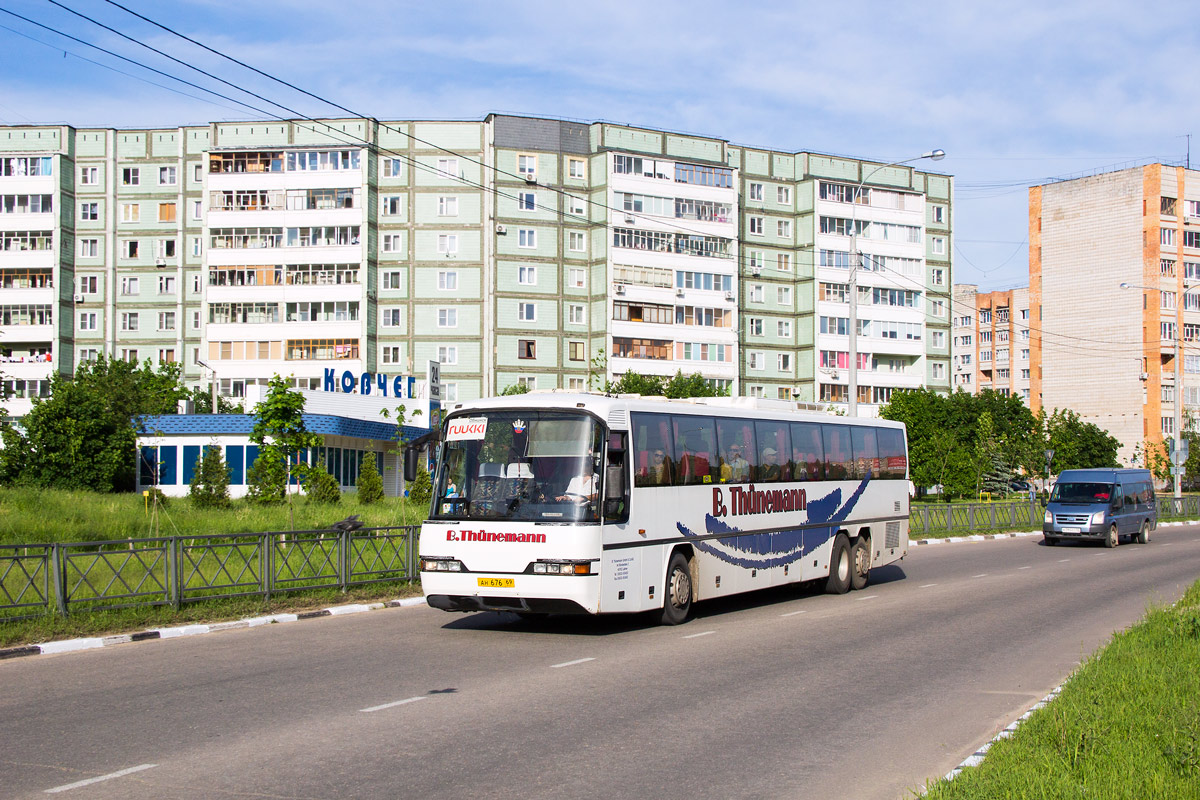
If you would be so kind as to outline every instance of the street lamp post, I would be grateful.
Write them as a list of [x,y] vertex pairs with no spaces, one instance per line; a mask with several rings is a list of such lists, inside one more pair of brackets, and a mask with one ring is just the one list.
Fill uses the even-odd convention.
[[[1181,498],[1181,473],[1182,465],[1174,463],[1175,455],[1181,451],[1182,431],[1182,395],[1181,344],[1183,324],[1182,312],[1187,293],[1200,286],[1189,286],[1185,283],[1176,303],[1176,327],[1173,339],[1174,384],[1173,403],[1173,438],[1174,446],[1171,455],[1171,466],[1173,478],[1173,497],[1178,502]],[[1123,289],[1135,288],[1162,292],[1161,288],[1122,282],[1119,287]]]
[[925,159],[939,161],[946,157],[943,149],[935,149],[918,156],[881,165],[869,172],[857,183],[851,197],[850,246],[850,255],[848,290],[849,294],[849,358],[848,417],[857,417],[857,370],[857,273],[860,255],[857,248],[857,221],[856,216],[857,206],[865,183],[875,174],[883,169]]
[[209,370],[211,377],[211,382],[210,387],[212,403],[212,414],[217,416],[218,412],[217,385],[217,378],[215,369],[204,361],[197,358],[196,363],[200,366]]

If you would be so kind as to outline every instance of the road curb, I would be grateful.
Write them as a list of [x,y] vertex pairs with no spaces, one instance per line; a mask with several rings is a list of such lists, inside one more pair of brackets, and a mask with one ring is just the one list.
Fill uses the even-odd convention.
[[28,656],[55,654],[151,640],[176,638],[311,619],[352,614],[387,608],[399,608],[426,604],[426,598],[421,596],[367,604],[350,604],[297,613],[284,613],[211,624],[192,624],[152,629],[133,633],[55,641],[39,644],[0,648],[0,661]]

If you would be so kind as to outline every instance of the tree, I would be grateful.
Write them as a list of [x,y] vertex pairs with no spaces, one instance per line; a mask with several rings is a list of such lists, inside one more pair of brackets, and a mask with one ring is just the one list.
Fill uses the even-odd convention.
[[[284,486],[290,488],[293,470],[302,481],[309,465],[297,461],[301,451],[320,446],[321,436],[308,432],[303,417],[305,399],[302,394],[291,389],[283,376],[275,375],[269,380],[266,397],[253,408],[256,420],[249,438],[265,450],[259,459],[266,455],[267,446],[281,456],[284,466]],[[285,495],[288,502],[290,526],[294,529],[294,510],[291,503],[291,491],[287,490]]]
[[500,396],[510,396],[528,393],[530,390],[528,384],[518,382],[517,384],[513,384],[506,387],[500,392]]
[[[1048,415],[1043,410],[1039,419],[1044,423],[1045,439],[1045,449],[1054,449],[1051,471],[1056,474],[1066,469],[1107,468],[1120,466],[1117,457],[1120,444],[1115,438],[1094,424],[1082,422],[1077,413],[1069,409],[1056,409]],[[1045,470],[1043,462],[1040,472]]]
[[22,421],[24,433],[9,425],[4,432],[5,448],[13,448],[0,467],[4,480],[65,489],[88,489],[101,492],[130,491],[135,487],[137,419],[143,415],[176,414],[179,400],[186,396],[178,363],[138,364],[102,357],[79,364],[73,377],[50,374],[50,396],[34,398],[32,408]]
[[[212,407],[211,385],[197,385],[190,390],[189,398],[192,402],[195,414],[210,414]],[[229,400],[218,392],[218,414],[243,414],[241,406],[236,404]]]
[[261,449],[259,455],[247,471],[247,502],[256,505],[274,505],[281,504],[286,500],[287,473],[284,467],[283,456],[272,447],[268,446]]
[[316,465],[305,471],[303,480],[308,504],[338,504],[341,499],[341,488],[337,479],[328,470],[322,458]]
[[376,465],[375,452],[367,451],[364,456],[357,483],[359,503],[369,504],[379,501],[384,497],[384,490],[381,476]]
[[432,495],[432,487],[431,476],[423,464],[419,466],[416,477],[409,488],[408,496],[409,500],[420,505],[428,504]]
[[189,495],[196,506],[203,508],[228,508],[230,504],[229,489],[230,472],[228,466],[223,459],[220,446],[214,443],[203,448],[203,453],[198,459],[190,485]]
[[708,397],[724,396],[728,395],[728,389],[718,390],[714,383],[697,372],[685,376],[680,369],[665,385],[663,394],[669,398]]

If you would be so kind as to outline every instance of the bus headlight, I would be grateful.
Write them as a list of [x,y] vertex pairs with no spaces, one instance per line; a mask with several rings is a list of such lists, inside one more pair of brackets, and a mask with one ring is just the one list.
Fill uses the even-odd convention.
[[465,567],[460,560],[451,558],[425,557],[420,560],[420,571],[447,571],[460,572],[465,571]]
[[591,560],[539,560],[531,564],[526,571],[535,574],[570,575],[591,575]]

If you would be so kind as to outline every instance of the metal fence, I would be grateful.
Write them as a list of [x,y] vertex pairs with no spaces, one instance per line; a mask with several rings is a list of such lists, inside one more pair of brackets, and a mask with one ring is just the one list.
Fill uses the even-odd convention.
[[415,576],[415,544],[418,525],[341,531],[320,530],[229,535],[179,536],[112,541],[0,546],[0,619],[20,619],[56,611],[63,614],[76,610],[124,608],[134,606],[173,606],[205,599],[253,596],[269,598],[274,594],[304,589],[347,587],[389,581],[412,580]]
[[910,536],[939,532],[956,531],[966,532],[1040,529],[1044,511],[1039,503],[1027,500],[1013,502],[930,504],[912,504],[910,512]]

